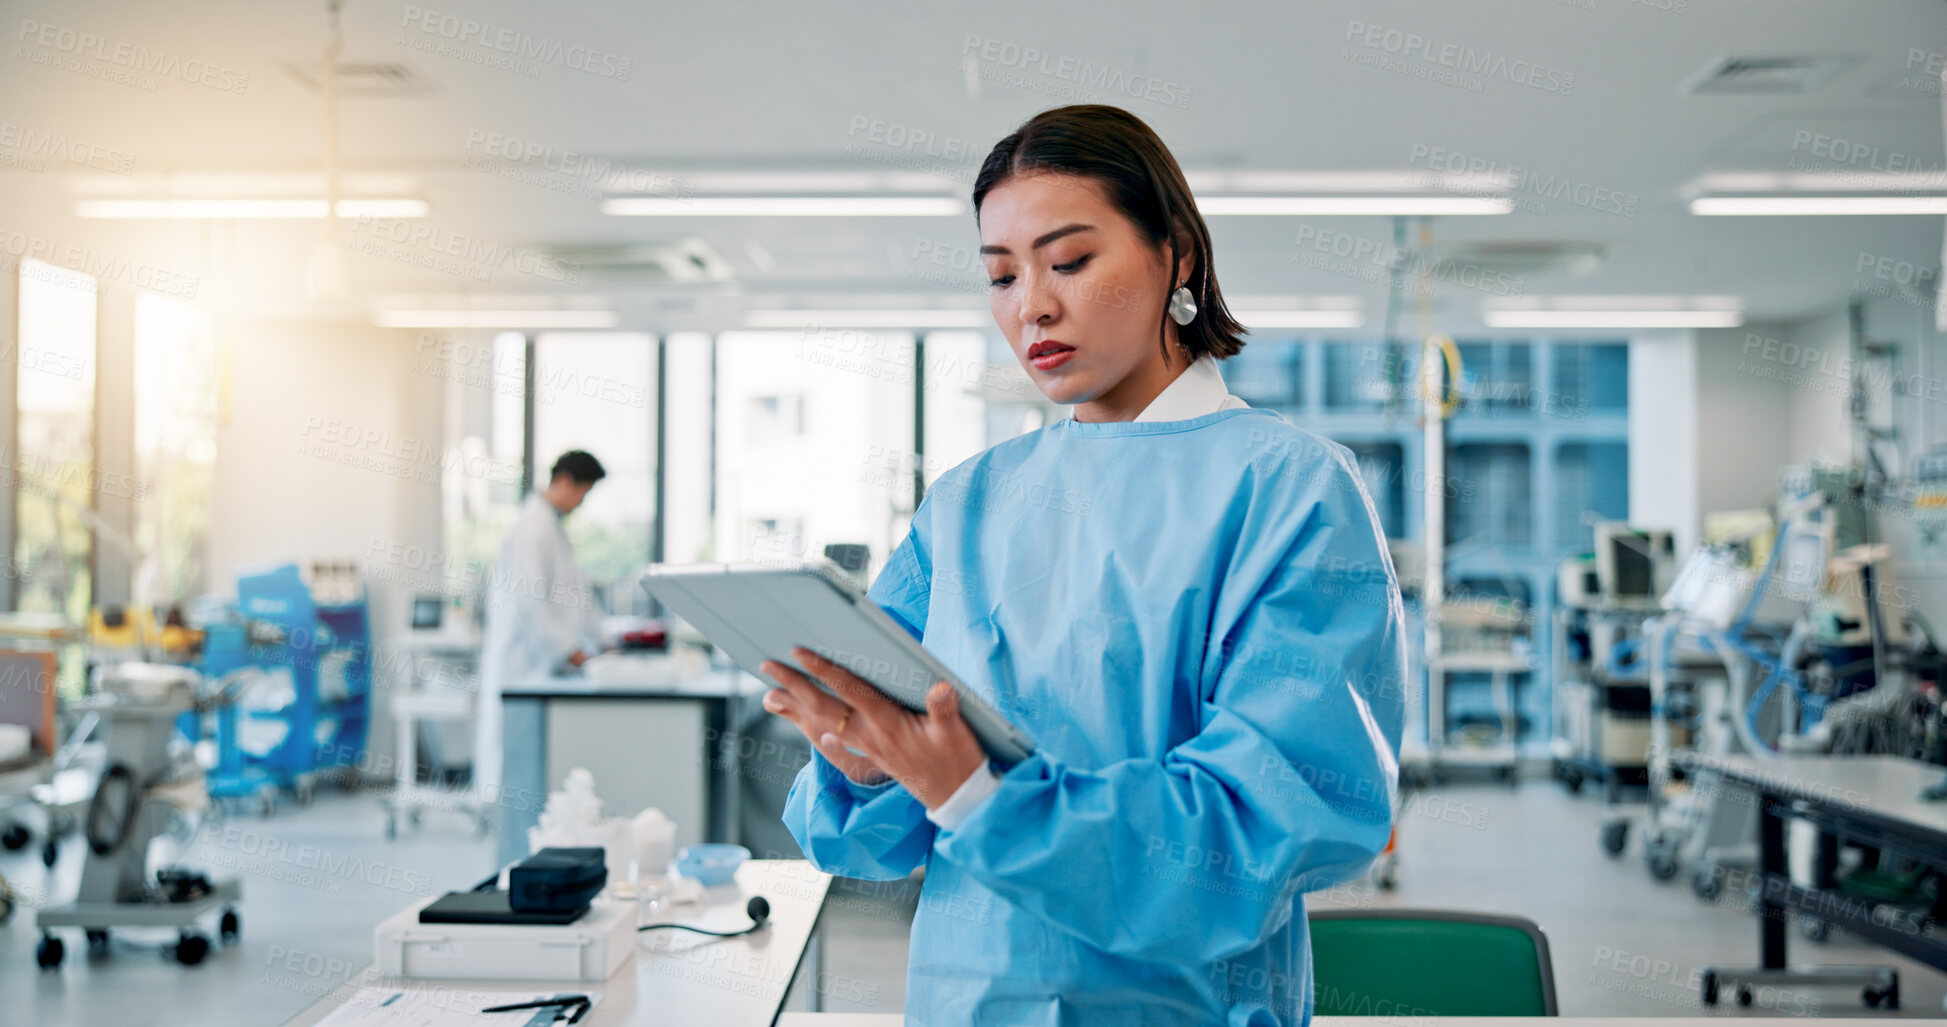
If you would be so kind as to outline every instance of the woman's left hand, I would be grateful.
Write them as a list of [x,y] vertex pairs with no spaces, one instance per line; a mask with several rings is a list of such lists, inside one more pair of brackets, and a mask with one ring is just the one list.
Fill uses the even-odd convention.
[[941,805],[976,771],[986,763],[986,754],[959,712],[957,696],[947,682],[936,682],[927,695],[927,714],[915,714],[882,695],[875,687],[806,648],[797,648],[792,654],[813,676],[831,688],[852,710],[841,736],[827,734],[822,741],[827,745],[843,745],[865,755],[907,788],[929,811]]

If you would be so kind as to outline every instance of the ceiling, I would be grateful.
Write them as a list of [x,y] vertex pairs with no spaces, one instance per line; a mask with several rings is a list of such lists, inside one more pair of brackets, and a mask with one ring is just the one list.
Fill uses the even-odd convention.
[[[545,294],[622,311],[626,325],[653,330],[734,327],[753,306],[981,305],[972,218],[623,218],[600,213],[601,167],[624,168],[623,184],[688,187],[734,171],[921,172],[963,195],[985,150],[1033,111],[1082,98],[1122,104],[1149,121],[1190,172],[1416,172],[1469,165],[1518,180],[1514,215],[1436,219],[1434,245],[1565,244],[1582,258],[1527,266],[1495,281],[1524,293],[1733,295],[1752,320],[1785,321],[1828,311],[1876,279],[1858,273],[1863,257],[1937,267],[1941,217],[1699,218],[1686,213],[1684,188],[1706,173],[1942,169],[1941,53],[1947,50],[1947,7],[1938,0],[1836,4],[1819,0],[1478,0],[1474,3],[989,4],[750,2],[691,4],[347,1],[342,61],[399,66],[410,79],[401,95],[345,98],[341,134],[346,182],[430,201],[424,221],[341,226],[353,300],[333,305],[305,300],[300,286],[322,222],[101,221],[72,216],[79,195],[180,195],[229,187],[215,175],[312,191],[324,159],[324,105],[314,84],[326,36],[323,1],[207,0],[75,4],[20,0],[0,81],[0,242],[10,260],[31,246],[118,282],[166,272],[224,311],[246,317],[351,316],[399,296],[493,307]],[[1366,254],[1393,238],[1387,218],[1212,218],[1217,272],[1232,296],[1357,296],[1374,329],[1383,313],[1385,273]],[[1827,79],[1802,94],[1698,94],[1685,83],[1725,56],[1829,58]],[[595,247],[685,241],[719,265],[720,280],[685,284],[594,266]],[[1436,290],[1436,313],[1452,331],[1476,328],[1483,298],[1459,260]],[[1081,65],[1152,89],[1136,97],[1077,82]],[[1422,54],[1450,54],[1482,70],[1456,83]],[[538,157],[506,161],[508,138]]]

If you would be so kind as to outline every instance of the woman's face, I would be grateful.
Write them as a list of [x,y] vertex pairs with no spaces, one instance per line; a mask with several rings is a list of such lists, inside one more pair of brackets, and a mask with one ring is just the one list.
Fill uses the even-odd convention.
[[1168,247],[1153,245],[1107,200],[1095,180],[1047,171],[1011,177],[985,195],[979,214],[981,252],[988,276],[992,315],[1038,388],[1054,403],[1077,406],[1078,421],[1132,420],[1185,365],[1171,322],[1167,341],[1175,358],[1166,366],[1157,338],[1168,293],[1188,271],[1191,258],[1183,255],[1176,280],[1168,273]]

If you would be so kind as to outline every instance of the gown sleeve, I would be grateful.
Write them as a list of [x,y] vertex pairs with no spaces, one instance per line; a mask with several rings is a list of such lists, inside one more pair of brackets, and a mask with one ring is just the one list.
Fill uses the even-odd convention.
[[[874,787],[855,784],[813,748],[811,761],[799,772],[787,800],[783,820],[809,860],[821,870],[840,876],[870,880],[888,880],[904,877],[925,862],[933,846],[935,828],[924,807],[904,786],[892,781]],[[919,528],[923,505],[913,529],[895,550],[867,595],[917,638],[921,636],[928,616],[931,559]]]
[[1089,769],[1070,766],[1042,751],[1004,773],[998,791],[955,829],[939,832],[935,851],[1001,896],[1101,950],[1135,958],[1213,963],[1255,948],[1293,916],[1295,895],[1352,879],[1385,847],[1391,824],[1403,699],[1402,607],[1381,532],[1355,471],[1337,458],[1304,492],[1289,497],[1290,517],[1256,591],[1205,656],[1198,692],[1201,729],[1160,757],[1132,758]]

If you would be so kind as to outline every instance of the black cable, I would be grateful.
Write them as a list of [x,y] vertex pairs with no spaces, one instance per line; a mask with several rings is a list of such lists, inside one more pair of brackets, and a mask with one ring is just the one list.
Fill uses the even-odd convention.
[[753,922],[751,926],[737,931],[713,931],[684,924],[668,923],[646,925],[638,927],[638,932],[660,929],[678,929],[715,937],[736,937],[749,934],[768,926],[769,908],[767,900],[760,896],[753,896],[747,903],[746,910]]

